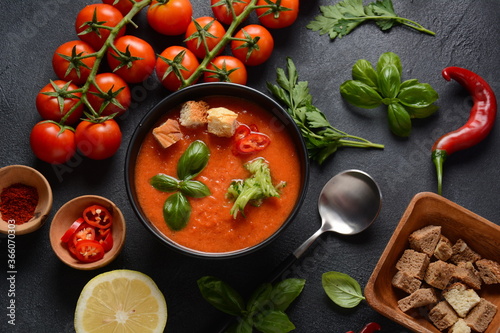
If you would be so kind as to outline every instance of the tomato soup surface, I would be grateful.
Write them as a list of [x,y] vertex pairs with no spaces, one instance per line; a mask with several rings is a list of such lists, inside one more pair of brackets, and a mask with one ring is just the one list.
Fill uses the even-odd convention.
[[[267,134],[272,141],[264,151],[252,154],[235,156],[232,151],[233,143],[232,138],[221,138],[207,132],[205,125],[196,129],[180,128],[185,137],[166,149],[161,147],[150,131],[145,138],[138,155],[135,168],[135,182],[137,198],[146,217],[167,237],[176,243],[188,248],[204,252],[228,252],[242,249],[256,245],[269,237],[280,228],[293,209],[301,188],[301,169],[298,154],[290,135],[281,122],[269,113],[254,103],[237,97],[219,96],[210,96],[202,99],[212,107],[225,107],[237,113],[239,122],[247,125],[255,124],[260,132]],[[196,140],[202,140],[210,149],[210,157],[207,166],[195,179],[204,183],[211,190],[211,195],[203,198],[188,198],[192,208],[191,215],[186,227],[179,231],[170,230],[163,217],[163,204],[171,193],[161,192],[149,184],[150,179],[157,174],[163,173],[177,178],[176,168],[179,158],[191,143]],[[250,174],[244,167],[244,163],[262,156],[269,164],[274,186],[284,180],[286,185],[280,192],[280,198],[267,198],[259,208],[248,204],[245,209],[245,216],[239,213],[236,219],[231,216],[230,211],[233,202],[225,197],[232,180],[249,178]],[[178,121],[180,106],[174,110],[166,110],[166,115],[156,124],[158,125],[170,118]]]

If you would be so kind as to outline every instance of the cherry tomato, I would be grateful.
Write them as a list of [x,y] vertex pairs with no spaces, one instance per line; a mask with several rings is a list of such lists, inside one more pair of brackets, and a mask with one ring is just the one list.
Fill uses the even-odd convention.
[[55,51],[52,58],[52,64],[54,72],[61,80],[70,81],[77,85],[83,85],[86,81],[96,60],[95,56],[87,56],[95,53],[95,50],[86,42],[79,40],[73,40],[65,43],[59,46]]
[[65,243],[66,243],[71,240],[73,236],[79,228],[84,222],[84,219],[80,217],[75,221],[73,223],[67,230],[63,236],[61,237],[61,241]]
[[189,78],[197,68],[199,64],[198,60],[194,54],[187,48],[180,46],[169,46],[160,55],[157,60],[156,67],[156,72],[157,76],[161,81],[164,87],[171,91],[175,91],[179,89],[181,85],[181,81],[176,74],[176,72],[185,79]]
[[75,134],[73,130],[66,126],[64,127],[52,121],[41,121],[34,126],[30,134],[30,145],[32,150],[36,157],[48,163],[55,164],[61,164],[67,162],[72,157],[73,157],[76,151]]
[[118,75],[111,73],[102,73],[95,76],[95,84],[91,85],[87,98],[93,109],[102,116],[109,116],[115,114],[119,116],[125,113],[131,103],[131,92],[126,82]]
[[293,24],[296,20],[298,16],[299,8],[299,0],[258,0],[257,6],[262,6],[269,5],[269,1],[273,3],[275,7],[266,8],[262,7],[256,9],[256,13],[261,24],[266,27],[275,29],[287,27]]
[[[72,83],[60,80],[52,81],[41,89],[36,98],[36,108],[42,118],[48,120],[52,120],[59,123],[63,117],[80,101],[81,95],[80,92],[71,92],[79,88]],[[71,125],[76,123],[83,116],[83,105],[81,102],[70,115],[66,118],[65,123]]]
[[132,8],[134,4],[132,1],[139,2],[141,1],[139,0],[117,0],[119,1],[113,0],[103,0],[102,2],[106,4],[111,5],[120,11],[122,14],[124,16],[128,14]]
[[[226,32],[223,26],[218,21],[211,17],[205,16],[196,19],[189,24],[185,34],[185,40],[187,48],[193,52],[198,58],[203,59],[206,55],[206,51],[203,39],[205,40],[208,51],[212,51],[222,39]],[[201,28],[198,32],[197,24]],[[223,50],[221,48],[218,54],[220,54]]]
[[[211,0],[211,7],[215,17],[222,23],[229,25],[233,22],[233,16],[227,4],[221,2],[221,0]],[[242,0],[238,1],[233,1],[232,7],[235,15],[237,16],[241,14],[248,5],[251,0]]]
[[190,22],[193,12],[192,3],[188,0],[153,0],[150,5],[147,12],[147,19],[150,26],[156,31],[162,34],[171,36],[180,35],[185,33]]
[[[107,4],[92,4],[86,6],[78,13],[75,24],[75,30],[81,40],[86,42],[91,45],[94,49],[98,50],[102,47],[109,36],[110,30],[98,27],[101,26],[115,27],[123,18],[123,16],[117,8]],[[123,36],[125,32],[125,26],[118,32],[117,37]]]
[[231,41],[231,48],[233,55],[245,64],[249,66],[254,66],[262,64],[271,56],[274,46],[274,41],[272,36],[268,30],[260,25],[252,24],[243,28],[236,33],[233,37],[239,39]]
[[80,122],[76,129],[75,135],[76,145],[82,154],[92,159],[99,160],[108,158],[114,155],[119,148],[121,143],[122,135],[120,128],[116,121],[112,119],[109,119],[103,122],[97,123],[87,120]]
[[77,243],[76,248],[76,255],[77,259],[83,262],[94,262],[103,258],[105,252],[103,247],[98,241],[92,240],[84,240]]
[[247,81],[247,71],[245,66],[242,61],[241,61],[235,57],[229,56],[219,56],[214,58],[211,63],[207,67],[207,71],[204,72],[204,81],[209,82],[217,82],[215,81],[230,82],[245,85]]
[[119,38],[115,41],[114,45],[121,54],[119,55],[113,48],[109,48],[107,54],[108,63],[114,73],[118,75],[127,82],[132,83],[138,83],[143,81],[149,77],[154,70],[156,62],[156,56],[153,48],[149,43],[137,37],[129,35],[126,35]]
[[242,139],[236,142],[236,148],[238,153],[243,154],[248,154],[264,150],[270,143],[270,139],[266,134],[261,133],[252,132],[246,136]]
[[92,226],[97,228],[104,229],[109,228],[112,224],[113,218],[109,211],[104,207],[100,205],[93,205],[86,208],[83,212],[83,217],[86,223]]

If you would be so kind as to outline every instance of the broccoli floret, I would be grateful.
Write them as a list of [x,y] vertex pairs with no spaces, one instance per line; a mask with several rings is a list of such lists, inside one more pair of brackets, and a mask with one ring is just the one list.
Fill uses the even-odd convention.
[[262,158],[258,158],[245,164],[244,166],[252,175],[244,180],[236,180],[232,182],[226,194],[226,197],[235,201],[230,211],[231,214],[235,219],[240,211],[244,216],[244,208],[249,203],[255,206],[260,206],[264,199],[271,197],[279,197],[280,195],[279,190],[286,185],[286,182],[281,182],[275,186],[273,185],[269,166],[267,162]]

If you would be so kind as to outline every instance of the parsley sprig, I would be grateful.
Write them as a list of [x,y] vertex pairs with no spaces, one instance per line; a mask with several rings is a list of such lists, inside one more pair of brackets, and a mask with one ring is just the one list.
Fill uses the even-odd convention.
[[298,81],[298,73],[296,67],[291,59],[287,57],[287,67],[288,77],[283,69],[277,68],[277,80],[278,85],[274,85],[268,82],[267,87],[271,93],[287,107],[287,111],[296,123],[304,137],[310,158],[321,164],[340,147],[377,148],[384,148],[384,145],[373,143],[361,137],[350,135],[333,127],[322,112],[312,104],[312,96],[310,95],[307,81]]
[[348,34],[358,26],[367,21],[374,20],[381,30],[388,30],[394,26],[401,24],[430,35],[435,35],[435,33],[425,28],[418,23],[409,19],[398,16],[394,10],[392,0],[378,0],[363,7],[363,0],[344,0],[334,5],[326,6],[320,6],[321,14],[308,24],[306,27],[321,34],[328,34],[331,40],[335,39],[336,37],[340,38]]

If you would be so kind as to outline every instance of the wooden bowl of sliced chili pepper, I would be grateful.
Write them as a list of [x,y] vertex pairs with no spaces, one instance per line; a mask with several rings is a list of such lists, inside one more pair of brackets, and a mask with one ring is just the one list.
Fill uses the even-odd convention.
[[126,225],[122,212],[113,202],[106,198],[94,195],[85,195],[73,199],[62,206],[55,215],[50,226],[50,240],[52,248],[61,261],[71,267],[82,270],[93,270],[107,265],[117,257],[124,244],[126,232]]
[[51,187],[47,180],[40,172],[33,168],[23,165],[10,165],[0,169],[0,232],[11,235],[20,235],[29,233],[39,229],[44,224],[49,213],[52,207],[53,199]]

